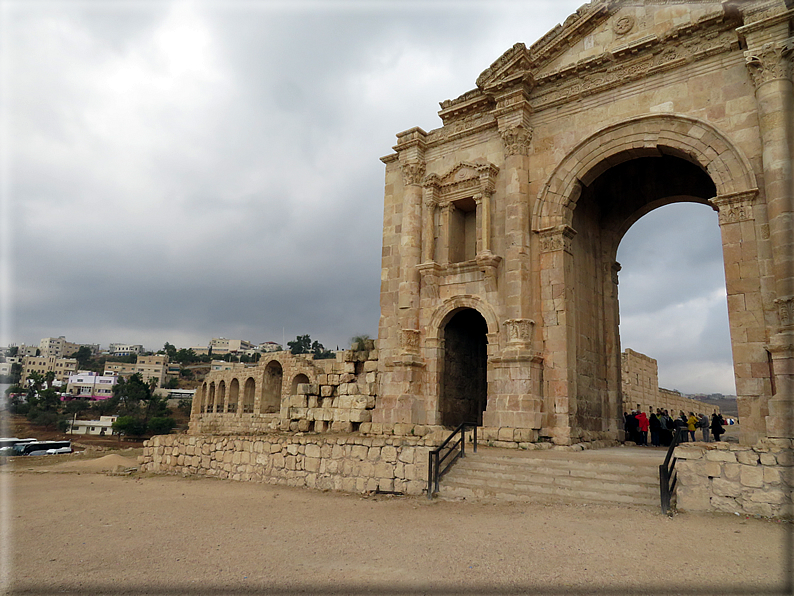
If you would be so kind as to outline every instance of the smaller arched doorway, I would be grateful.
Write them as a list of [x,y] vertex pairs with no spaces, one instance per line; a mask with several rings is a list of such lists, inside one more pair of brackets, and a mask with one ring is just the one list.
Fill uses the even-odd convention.
[[439,408],[440,421],[443,426],[455,427],[464,422],[474,422],[478,425],[482,425],[482,416],[487,404],[487,323],[479,312],[471,308],[464,308],[454,312],[443,329],[443,369],[440,377]]

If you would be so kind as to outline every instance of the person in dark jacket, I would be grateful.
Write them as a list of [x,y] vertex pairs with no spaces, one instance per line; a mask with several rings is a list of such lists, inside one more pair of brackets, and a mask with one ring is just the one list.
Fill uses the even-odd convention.
[[652,446],[657,446],[657,447],[661,445],[660,441],[661,421],[651,409],[649,419],[649,425],[651,437],[651,442]]
[[715,441],[720,441],[721,435],[725,432],[723,426],[722,416],[714,412],[712,416],[711,423],[711,431],[714,436]]
[[636,410],[632,410],[630,414],[627,414],[625,423],[626,433],[626,440],[629,441],[635,442],[635,444],[639,444],[639,423],[636,417]]

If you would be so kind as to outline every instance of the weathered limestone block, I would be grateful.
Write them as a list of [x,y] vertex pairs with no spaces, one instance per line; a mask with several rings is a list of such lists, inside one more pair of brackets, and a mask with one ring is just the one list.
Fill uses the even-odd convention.
[[772,504],[767,503],[762,503],[750,501],[743,502],[743,509],[747,514],[758,515],[765,517],[772,517],[774,512]]
[[763,478],[763,471],[761,467],[742,466],[740,476],[740,483],[744,486],[759,488],[764,485]]
[[718,478],[714,478],[712,481],[712,490],[715,495],[725,497],[737,497],[742,495],[742,485],[738,483]]
[[386,445],[381,448],[380,453],[380,459],[385,462],[397,462],[397,450],[394,446]]
[[780,489],[767,489],[763,490],[753,491],[750,496],[750,501],[755,502],[775,504],[783,504],[791,501],[790,496],[788,493]]
[[736,453],[736,456],[739,463],[754,466],[758,464],[759,460],[759,454],[752,451],[741,451]]
[[681,511],[708,511],[711,506],[709,490],[704,486],[698,484],[694,486],[679,486],[676,491],[677,499],[677,508]]
[[742,508],[735,499],[729,497],[717,496],[711,497],[710,503],[713,508],[718,511],[734,513],[741,510]]
[[708,450],[705,455],[706,459],[710,461],[717,461],[724,462],[733,463],[737,461],[735,453],[729,451],[717,450]]
[[364,409],[354,409],[346,411],[348,412],[349,421],[355,423],[370,422],[372,417],[372,410]]

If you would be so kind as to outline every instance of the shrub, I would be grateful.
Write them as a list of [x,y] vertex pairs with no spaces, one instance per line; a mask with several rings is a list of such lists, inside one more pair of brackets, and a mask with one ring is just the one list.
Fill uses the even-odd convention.
[[176,425],[176,421],[170,417],[155,417],[150,420],[148,424],[148,429],[149,433],[157,435],[169,434]]

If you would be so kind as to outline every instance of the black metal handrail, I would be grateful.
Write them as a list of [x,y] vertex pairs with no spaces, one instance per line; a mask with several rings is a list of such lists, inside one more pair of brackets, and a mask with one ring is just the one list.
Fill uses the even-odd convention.
[[[465,457],[465,430],[467,426],[473,428],[473,452],[477,453],[477,427],[476,423],[461,423],[439,447],[429,452],[428,479],[427,495],[428,499],[432,499],[433,493],[438,492],[440,478],[454,463],[460,457]],[[442,471],[441,466],[453,453],[455,454],[450,461],[448,461]],[[446,449],[448,451],[441,457],[441,452]],[[459,434],[459,438],[452,443],[453,439]],[[461,448],[456,452],[457,446]]]
[[676,447],[685,440],[687,430],[686,426],[675,430],[663,464],[660,464],[659,469],[661,504],[661,510],[663,514],[669,514],[671,509],[671,500],[676,485],[677,477],[675,473],[675,467],[676,459],[673,455]]

